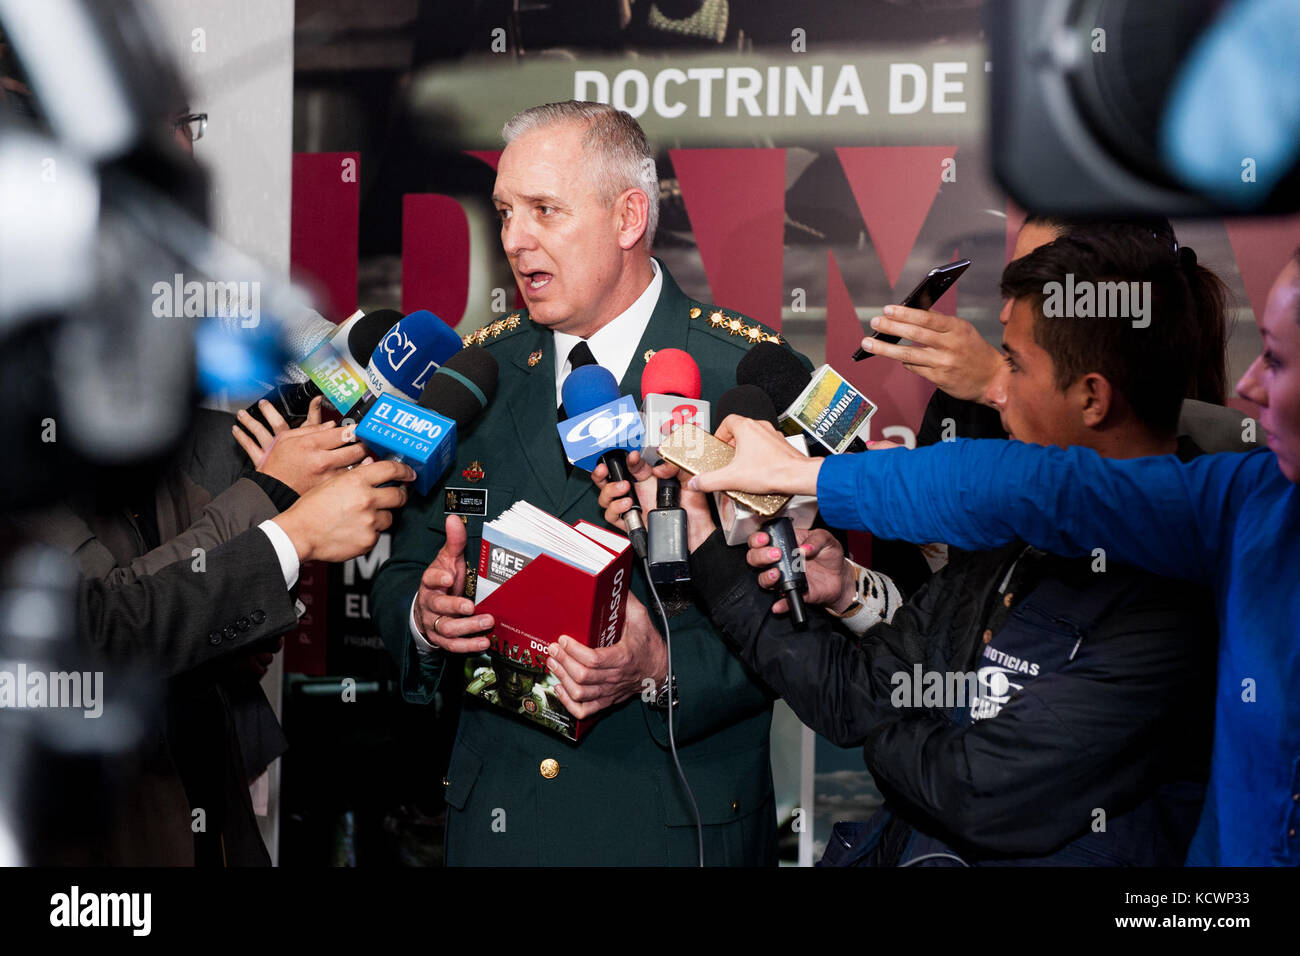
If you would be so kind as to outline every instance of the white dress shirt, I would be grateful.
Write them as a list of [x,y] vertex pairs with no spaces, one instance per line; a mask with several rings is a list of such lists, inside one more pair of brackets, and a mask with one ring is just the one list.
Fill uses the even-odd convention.
[[[631,306],[601,328],[586,340],[597,362],[614,375],[616,381],[621,381],[630,365],[655,308],[662,289],[663,279],[657,262],[652,257],[653,278],[647,287]],[[553,335],[555,352],[556,407],[562,403],[562,385],[572,369],[568,359],[571,351],[582,339],[576,335],[555,331]]]
[[[651,258],[653,273],[652,280],[638,298],[628,308],[598,330],[586,340],[597,362],[613,374],[617,381],[621,381],[629,368],[655,308],[663,286],[663,277],[657,261]],[[570,351],[582,339],[575,335],[555,331],[553,335],[555,352],[555,399],[557,408],[562,402],[562,385],[572,369],[568,359]],[[414,617],[415,603],[413,598],[409,621],[410,628],[418,652],[425,654],[440,650],[419,631]]]

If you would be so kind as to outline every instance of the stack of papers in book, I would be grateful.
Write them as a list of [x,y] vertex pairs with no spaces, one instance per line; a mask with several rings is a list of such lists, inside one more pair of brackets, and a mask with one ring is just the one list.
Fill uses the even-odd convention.
[[627,547],[627,539],[585,522],[579,522],[581,531],[527,502],[520,500],[496,518],[483,524],[482,537],[486,560],[478,578],[475,600],[481,601],[540,554],[546,554],[557,560],[595,575],[609,564],[613,556]]

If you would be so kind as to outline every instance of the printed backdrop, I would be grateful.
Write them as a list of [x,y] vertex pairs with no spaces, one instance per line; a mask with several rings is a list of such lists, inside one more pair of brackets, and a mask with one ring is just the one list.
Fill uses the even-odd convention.
[[[428,308],[464,334],[521,302],[500,247],[490,197],[504,120],[529,105],[574,98],[608,101],[638,117],[658,152],[661,223],[655,250],[690,295],[744,312],[779,330],[816,364],[827,360],[879,405],[871,433],[911,443],[933,387],[886,359],[851,363],[865,320],[901,297],[931,268],[960,256],[975,264],[936,308],[972,320],[989,341],[999,342],[997,281],[1023,216],[990,178],[984,136],[988,71],[977,3],[832,2],[810,14],[779,3],[631,4],[630,16],[520,14],[500,24],[484,13],[420,14],[410,69],[390,84],[320,68],[298,74],[291,259],[297,277],[316,288],[328,316],[338,322],[357,307]],[[389,546],[385,540],[373,554],[330,572],[303,575],[309,614],[290,649],[289,670],[341,674],[386,666],[368,617],[368,585]],[[1230,358],[1234,382],[1258,350],[1253,314],[1300,235],[1300,219],[1266,222],[1175,222],[1179,239],[1222,276],[1236,298]],[[815,835],[820,843],[830,819],[867,813],[876,797],[857,753],[837,752],[823,741],[817,743]],[[778,733],[778,766],[799,767],[798,727]],[[700,10],[679,21],[677,6]]]

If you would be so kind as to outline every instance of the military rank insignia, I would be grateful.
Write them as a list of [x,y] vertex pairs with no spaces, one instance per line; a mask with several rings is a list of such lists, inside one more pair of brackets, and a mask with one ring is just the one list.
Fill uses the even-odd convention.
[[479,482],[486,476],[481,462],[477,460],[473,460],[462,472],[462,476],[468,481],[475,483]]
[[[708,324],[713,328],[732,336],[740,336],[751,344],[766,342],[782,344],[780,335],[767,333],[756,323],[752,325],[748,324],[739,316],[728,315],[721,310],[715,308],[708,316]],[[689,311],[689,315],[692,320],[700,317],[703,313],[699,307],[692,307]]]

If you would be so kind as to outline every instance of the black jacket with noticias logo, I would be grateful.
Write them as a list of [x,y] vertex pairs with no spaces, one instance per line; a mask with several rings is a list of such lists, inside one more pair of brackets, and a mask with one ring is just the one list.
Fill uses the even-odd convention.
[[860,856],[874,863],[895,864],[933,855],[934,862],[1136,865],[1181,865],[1199,815],[1211,741],[1214,658],[1217,630],[1210,596],[1194,587],[1104,560],[1104,555],[1065,560],[1019,545],[959,557],[910,599],[893,619],[854,641],[818,610],[804,633],[769,611],[774,595],[759,588],[741,550],[727,548],[717,533],[692,555],[692,575],[726,641],[814,730],[841,746],[862,745],[869,770],[888,804],[880,817],[861,829]]

